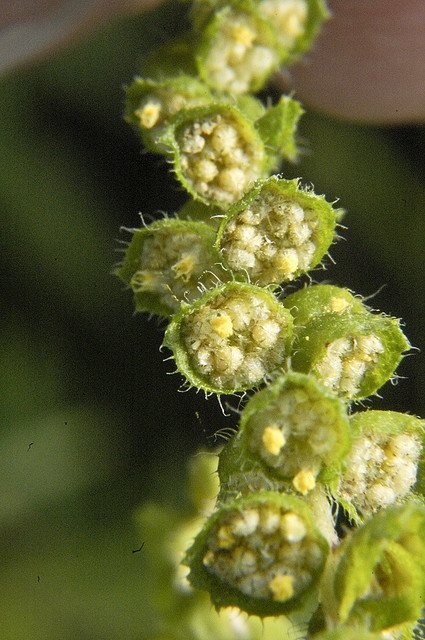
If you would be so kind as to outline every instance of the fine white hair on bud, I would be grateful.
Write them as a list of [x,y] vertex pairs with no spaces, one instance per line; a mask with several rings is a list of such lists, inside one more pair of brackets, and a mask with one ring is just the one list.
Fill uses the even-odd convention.
[[200,112],[199,117],[195,117],[178,128],[176,135],[178,151],[178,168],[177,172],[190,187],[194,195],[207,201],[227,205],[241,198],[250,184],[263,174],[264,150],[261,141],[254,131],[246,127],[242,117],[229,107],[219,110],[218,107],[207,112]]
[[331,205],[311,192],[300,189],[297,180],[287,181],[273,176],[253,188],[241,201],[230,208],[219,230],[217,245],[221,252],[225,261],[233,271],[248,274],[251,281],[263,286],[289,281],[317,265],[327,251],[334,237],[335,221],[335,213]]
[[334,395],[312,376],[291,372],[279,376],[271,385],[252,396],[242,411],[239,431],[228,445],[233,455],[220,455],[219,473],[220,477],[232,478],[237,476],[241,462],[236,455],[236,451],[241,451],[244,458],[260,465],[265,476],[273,481],[290,481],[295,489],[305,496],[316,486],[316,481],[324,478],[328,481],[340,473],[341,465],[350,448],[351,438],[346,403]]
[[190,383],[199,388],[217,393],[232,393],[254,387],[273,371],[283,365],[287,356],[292,329],[292,321],[290,315],[270,292],[252,285],[231,282],[208,292],[193,305],[184,307],[172,320],[166,332],[164,343],[173,351],[178,369]]

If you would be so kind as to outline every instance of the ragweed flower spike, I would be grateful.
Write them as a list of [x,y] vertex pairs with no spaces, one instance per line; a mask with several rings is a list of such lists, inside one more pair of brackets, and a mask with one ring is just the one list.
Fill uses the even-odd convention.
[[[365,313],[327,312],[315,314],[300,325],[295,321],[292,366],[294,370],[315,375],[336,394],[348,400],[359,400],[376,393],[393,375],[405,352],[411,347],[401,329],[399,320],[381,315],[376,315],[369,312]],[[286,308],[294,309],[294,316],[298,315],[292,296],[288,296],[283,302]]]
[[194,222],[171,218],[158,221],[134,231],[123,262],[115,272],[133,291],[136,310],[167,317],[172,315],[179,310],[182,302],[190,302],[202,296],[199,287],[200,283],[205,287],[211,287],[219,280],[228,278],[226,272],[219,266],[220,256],[213,246],[215,235],[213,229],[201,222]]
[[[286,109],[276,106],[265,112],[263,106],[253,99],[243,101],[243,110],[227,102],[214,103],[208,106],[183,110],[173,118],[159,142],[169,149],[176,176],[193,198],[224,209],[241,198],[252,184],[260,178],[264,178],[277,167],[283,157],[289,157],[295,149],[294,135],[297,121],[301,112],[297,103],[289,98],[285,98]],[[270,129],[270,118],[278,123],[281,136],[281,143],[277,155],[274,148],[269,147]],[[250,114],[256,110],[254,122]]]
[[350,425],[353,436],[352,448],[348,457],[348,463],[345,472],[331,483],[331,491],[336,501],[342,505],[350,517],[356,521],[369,517],[379,510],[404,500],[411,492],[419,477],[419,483],[423,484],[424,473],[423,458],[424,421],[414,416],[391,411],[382,411],[371,410],[353,414],[350,419]]
[[376,631],[388,630],[392,627],[414,622],[420,617],[425,597],[425,583],[424,579],[425,561],[425,510],[422,506],[412,505],[392,506],[378,513],[364,525],[349,535],[342,549],[342,555],[336,567],[333,579],[330,577],[332,588],[329,602],[326,596],[323,601],[325,616],[331,623],[331,628],[336,622]]
[[[259,464],[266,478],[289,481],[298,492],[305,495],[314,488],[317,479],[327,482],[341,472],[341,464],[350,449],[351,439],[346,405],[312,376],[290,372],[279,377],[271,385],[252,396],[242,411],[239,431],[229,443],[220,456],[219,473],[221,479],[228,478],[240,469],[242,461],[251,459]],[[236,461],[236,468],[227,468],[226,459],[231,467]],[[236,453],[229,456],[229,448]]]
[[311,191],[300,188],[298,180],[288,180],[272,177],[257,185],[246,194],[243,199],[231,207],[221,225],[218,233],[217,244],[225,262],[235,273],[245,272],[249,277],[251,282],[264,286],[292,280],[315,267],[323,258],[334,238],[336,221],[334,209],[323,197],[317,196]]
[[248,284],[230,282],[205,293],[200,299],[190,306],[184,305],[179,313],[174,316],[165,332],[164,345],[173,352],[178,371],[184,376],[189,384],[208,393],[229,394],[249,389],[261,384],[271,372],[285,365],[292,333],[292,319],[289,312],[267,290]]
[[194,587],[209,591],[212,601],[216,608],[236,606],[249,613],[263,617],[288,613],[302,608],[315,589],[322,572],[328,551],[328,543],[315,528],[308,507],[299,499],[274,492],[265,492],[241,498],[220,508],[209,518],[187,553],[184,563],[190,567],[189,580]]

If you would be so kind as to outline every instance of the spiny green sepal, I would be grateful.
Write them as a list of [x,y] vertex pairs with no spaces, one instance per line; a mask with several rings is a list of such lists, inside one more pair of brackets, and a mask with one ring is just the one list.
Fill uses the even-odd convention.
[[273,371],[284,366],[292,334],[292,320],[288,311],[266,290],[249,284],[230,282],[207,292],[192,305],[186,305],[174,316],[165,333],[164,345],[173,351],[178,371],[184,376],[189,384],[210,393],[231,394],[258,386]]
[[336,221],[334,208],[323,197],[301,187],[298,180],[286,180],[277,176],[272,176],[254,186],[241,200],[230,207],[218,231],[216,246],[220,251],[224,261],[235,274],[246,275],[250,281],[262,286],[290,281],[315,267],[323,258],[334,238]]
[[126,104],[124,118],[128,123],[135,125],[142,137],[144,144],[148,150],[157,153],[166,153],[166,148],[158,142],[171,117],[183,108],[192,107],[210,103],[213,99],[209,88],[197,78],[179,73],[175,76],[156,79],[136,77],[126,91]]
[[295,370],[307,373],[312,372],[327,386],[331,388],[336,394],[349,400],[358,400],[374,394],[392,377],[405,352],[411,347],[401,329],[399,320],[382,315],[357,313],[353,314],[331,312],[317,315],[303,325],[295,325],[292,361],[292,366]]
[[[240,450],[240,460],[252,458],[260,465],[265,476],[269,478],[291,482],[294,488],[304,495],[314,488],[316,480],[327,482],[340,472],[342,462],[350,449],[351,439],[346,404],[313,377],[298,373],[290,372],[280,376],[270,385],[252,396],[242,411],[239,431],[228,446]],[[223,475],[223,465],[222,460],[218,472]]]
[[116,271],[116,275],[122,279],[133,291],[136,311],[143,311],[153,314],[167,317],[172,315],[180,309],[182,302],[189,302],[201,297],[199,285],[210,286],[220,278],[226,279],[226,273],[220,266],[220,256],[213,246],[215,235],[214,230],[201,222],[188,221],[171,218],[158,221],[134,231],[123,262]]

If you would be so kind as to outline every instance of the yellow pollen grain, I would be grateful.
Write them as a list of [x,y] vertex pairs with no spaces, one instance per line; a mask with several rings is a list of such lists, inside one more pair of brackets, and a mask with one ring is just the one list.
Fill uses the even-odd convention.
[[285,574],[276,576],[269,582],[269,587],[272,592],[274,600],[283,602],[288,600],[295,594],[293,583],[295,578],[291,575]]
[[195,261],[192,253],[184,253],[181,258],[171,268],[175,273],[177,278],[181,278],[184,282],[188,282],[188,281],[192,274],[195,266]]
[[330,308],[332,312],[339,313],[345,311],[350,304],[348,301],[343,298],[337,297],[333,297],[331,300],[330,304]]
[[249,48],[252,47],[252,44],[255,38],[255,34],[248,28],[241,25],[234,25],[232,29],[232,38],[237,44],[241,44]]
[[311,490],[315,487],[316,483],[315,478],[313,472],[309,469],[302,469],[293,477],[292,483],[297,491],[298,491],[303,495],[305,495]]
[[262,441],[265,448],[267,452],[273,455],[278,455],[283,447],[286,443],[286,439],[281,430],[277,428],[272,426],[268,426],[264,431],[262,437]]
[[281,256],[279,260],[277,265],[286,273],[291,274],[297,270],[299,263],[298,257],[296,253],[292,253],[286,256]]
[[150,129],[154,127],[157,123],[159,119],[161,110],[161,105],[157,103],[151,102],[153,103],[147,103],[144,107],[139,109],[134,112],[139,118],[143,127]]
[[213,330],[219,337],[223,338],[227,338],[233,334],[233,324],[231,319],[228,314],[222,314],[216,316],[209,321]]
[[160,287],[160,282],[158,277],[158,273],[154,271],[145,270],[141,270],[136,272],[131,280],[131,285],[134,291],[139,292],[153,292],[157,291]]

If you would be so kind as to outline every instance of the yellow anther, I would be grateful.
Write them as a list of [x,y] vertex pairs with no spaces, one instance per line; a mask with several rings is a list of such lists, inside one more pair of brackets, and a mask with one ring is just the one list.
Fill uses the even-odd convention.
[[192,253],[188,252],[187,253],[183,253],[181,259],[176,262],[171,268],[175,273],[177,278],[181,278],[184,282],[188,282],[193,272],[195,265],[195,260]]
[[136,292],[155,292],[163,288],[164,286],[162,275],[160,272],[148,270],[138,270],[133,276],[131,280],[131,285],[132,289]]
[[331,311],[336,313],[340,313],[346,310],[350,305],[350,304],[346,299],[339,297],[333,297],[331,300],[330,305],[330,309]]
[[253,42],[255,39],[255,33],[248,28],[242,25],[234,25],[231,32],[232,38],[237,44],[241,44],[248,48],[252,47]]
[[297,253],[294,251],[286,255],[282,255],[278,258],[274,260],[275,266],[279,268],[287,274],[292,274],[298,269],[299,265],[299,261]]
[[281,430],[273,426],[268,426],[264,431],[262,437],[262,441],[265,448],[267,452],[273,455],[278,455],[283,447],[286,443],[286,439]]
[[161,109],[161,104],[157,102],[152,101],[147,103],[142,107],[135,111],[135,115],[140,118],[141,125],[147,129],[153,128],[157,123],[160,117]]
[[293,587],[294,577],[288,574],[283,575],[278,575],[273,578],[269,584],[269,587],[272,592],[274,600],[284,602],[290,599],[294,594],[294,585]]
[[292,481],[292,483],[297,491],[298,491],[303,495],[305,495],[311,490],[315,487],[316,483],[315,478],[313,472],[309,469],[301,469],[295,476]]
[[233,325],[232,321],[230,317],[227,313],[222,313],[210,319],[210,323],[213,330],[219,337],[223,338],[227,338],[233,334]]

